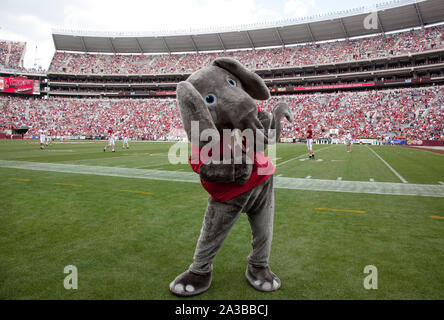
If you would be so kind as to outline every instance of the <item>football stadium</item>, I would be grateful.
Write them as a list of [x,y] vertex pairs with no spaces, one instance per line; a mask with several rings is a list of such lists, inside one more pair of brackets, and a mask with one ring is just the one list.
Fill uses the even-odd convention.
[[[440,0],[399,0],[320,15],[246,25],[160,33],[117,33],[56,29],[51,34],[55,50],[48,68],[28,68],[23,65],[27,42],[0,39],[0,300],[236,300],[444,300],[444,2]],[[227,79],[230,85],[246,91],[255,105],[251,114],[266,114],[281,131],[275,144],[270,143],[265,152],[274,169],[272,177],[221,201],[207,188],[202,167],[198,173],[190,163],[193,152],[184,119],[205,113],[189,107],[181,93],[200,76],[212,77],[219,69],[236,74],[241,71],[262,84],[266,98],[258,98],[247,90],[248,82],[243,75]],[[264,225],[256,226],[255,214],[243,212],[233,219],[223,208],[232,208],[239,197],[256,192],[272,198],[272,231],[267,230],[267,245],[271,247],[265,263],[259,257],[258,233],[264,232]],[[208,265],[197,267],[207,243],[228,223],[234,223]],[[213,104],[217,90],[203,94],[204,89],[196,93],[214,122]],[[190,266],[187,276],[205,277],[210,267],[211,286],[196,292],[201,282],[180,276]],[[248,272],[250,266],[271,271],[272,279]],[[280,105],[288,106],[285,117],[275,117]],[[237,129],[234,120],[223,128]],[[210,214],[219,215],[221,222],[210,219]],[[218,170],[208,165],[209,176]],[[216,181],[211,186],[232,184]],[[237,110],[233,118],[245,116]],[[216,83],[211,77],[204,85]]]

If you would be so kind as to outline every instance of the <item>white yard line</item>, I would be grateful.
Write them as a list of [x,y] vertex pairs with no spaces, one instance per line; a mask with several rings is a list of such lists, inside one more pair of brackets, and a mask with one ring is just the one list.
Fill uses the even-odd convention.
[[[308,153],[305,153],[301,155],[290,159],[282,162],[278,164],[276,164],[276,167],[278,167],[287,163],[294,160],[300,159],[304,157],[307,157],[308,155]],[[318,152],[332,147],[335,145],[333,145],[323,148],[320,149],[315,152]]]
[[305,157],[309,154],[307,153],[308,154],[303,154],[297,157],[293,158],[290,159],[282,162],[278,164],[276,164],[276,167],[278,167],[291,161]]
[[70,164],[50,163],[27,162],[17,161],[10,161],[0,160],[0,167],[13,168],[31,170],[57,172],[94,175],[109,176],[132,178],[137,178],[153,180],[175,181],[186,182],[194,182],[199,183],[200,181],[199,176],[193,172],[182,172],[161,170],[149,169],[140,169],[116,167],[97,166],[79,165]]
[[167,165],[170,163],[166,162],[164,163],[159,163],[148,165],[141,166],[137,167],[132,167],[135,169],[143,169],[151,167],[159,167],[161,165]]
[[403,183],[407,183],[409,182],[405,179],[392,167],[381,157],[373,150],[369,147],[367,145],[367,148],[383,162]]
[[[275,188],[284,189],[336,192],[388,195],[438,197],[444,198],[444,185],[438,184],[411,184],[401,183],[349,181],[327,180],[298,178],[276,177],[274,184]],[[0,167],[51,172],[94,175],[143,179],[195,183],[200,183],[199,175],[192,172],[186,172],[146,169],[140,169],[113,167],[93,166],[51,163],[46,163],[15,161],[0,160]]]

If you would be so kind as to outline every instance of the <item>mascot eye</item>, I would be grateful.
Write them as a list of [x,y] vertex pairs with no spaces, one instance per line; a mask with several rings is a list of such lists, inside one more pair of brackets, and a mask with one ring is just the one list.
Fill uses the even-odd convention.
[[237,84],[236,81],[230,78],[228,78],[227,81],[231,86],[236,87]]
[[212,94],[208,94],[205,98],[205,100],[207,104],[211,104],[215,103],[216,99],[214,95]]

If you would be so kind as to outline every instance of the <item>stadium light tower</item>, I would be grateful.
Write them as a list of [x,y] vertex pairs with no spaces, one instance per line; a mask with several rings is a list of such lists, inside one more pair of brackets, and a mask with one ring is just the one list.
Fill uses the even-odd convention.
[[40,66],[40,61],[42,60],[38,57],[37,53],[38,51],[38,47],[36,44],[35,49],[34,58],[34,62],[33,64],[34,68],[37,68],[37,66]]

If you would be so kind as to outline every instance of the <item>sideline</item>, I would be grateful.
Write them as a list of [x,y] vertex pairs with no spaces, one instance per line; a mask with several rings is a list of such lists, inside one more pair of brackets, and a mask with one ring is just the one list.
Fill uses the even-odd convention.
[[[434,185],[426,184],[395,183],[387,182],[351,181],[326,180],[298,178],[275,177],[275,188],[280,189],[305,190],[317,191],[338,192],[370,194],[411,196],[436,197],[444,197],[444,185],[438,184]],[[200,183],[199,176],[193,172],[188,172],[127,168],[79,165],[52,163],[46,163],[15,161],[0,160],[0,167],[7,168],[53,172],[108,176],[130,178],[195,183]]]

